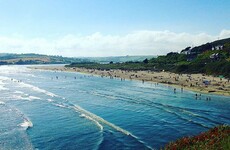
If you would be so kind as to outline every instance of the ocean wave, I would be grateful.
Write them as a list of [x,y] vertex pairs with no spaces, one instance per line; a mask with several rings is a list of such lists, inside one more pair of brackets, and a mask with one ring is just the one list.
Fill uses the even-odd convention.
[[0,100],[0,105],[5,105],[5,103],[1,101]]
[[122,133],[126,135],[129,135],[134,137],[136,136],[134,136],[129,132],[111,123],[96,115],[80,107],[81,106],[74,105],[74,109],[78,112],[82,114],[84,114],[95,120],[99,122],[101,122],[109,126]]
[[[13,79],[8,77],[0,76],[0,87],[0,91],[3,90],[10,90],[2,86],[1,85],[5,85],[6,84],[1,81],[7,80],[11,80],[18,83],[20,86],[21,87],[29,88],[37,92],[45,94],[52,97],[58,97],[57,95],[53,93],[40,88],[33,85],[22,82],[16,79]],[[18,94],[23,94],[23,92],[21,91],[16,91],[13,93]]]
[[74,105],[74,109],[78,112],[81,113],[80,117],[85,117],[90,120],[95,121],[99,124],[96,125],[100,126],[101,125],[100,122],[103,124],[104,124],[124,134],[133,138],[138,141],[138,142],[142,144],[148,149],[153,149],[150,146],[146,145],[146,143],[141,140],[137,137],[126,130],[119,127],[112,123],[107,121],[100,117],[84,109],[77,105]]
[[65,108],[67,107],[61,104],[54,104],[55,106],[63,108]]
[[41,98],[34,96],[28,96],[16,95],[11,96],[16,99],[22,100],[26,100],[30,101],[35,100],[40,100]]
[[[79,106],[71,104],[66,103],[66,102],[62,104],[60,103],[55,103],[57,102],[51,99],[47,99],[47,101],[51,102],[54,105],[58,107],[65,108],[69,108],[73,109],[81,114],[80,117],[83,117],[94,122],[98,127],[101,130],[99,131],[103,131],[104,129],[103,124],[108,126],[114,129],[119,132],[120,132],[137,140],[138,142],[143,143],[143,142],[139,140],[136,136],[133,135],[129,132],[111,123],[96,115],[84,109]],[[55,94],[40,88],[33,85],[22,82],[17,82],[17,84],[21,87],[23,87],[31,89],[34,91],[45,94],[52,97],[61,98],[66,101],[67,101],[66,99]],[[24,122],[19,124],[18,126],[19,126],[26,130],[27,129],[33,127],[33,123],[28,119],[24,119]],[[33,96],[29,96],[25,97],[16,95],[17,98],[25,99],[29,100],[34,99],[38,99],[38,98]],[[110,95],[106,95],[106,96],[111,98]],[[20,94],[20,92],[17,93]],[[23,95],[25,95],[24,93]],[[24,116],[23,114],[22,116]]]
[[8,105],[1,101],[0,102],[1,105],[5,105],[6,109],[12,112],[14,112],[14,116],[15,116],[22,119],[24,121],[16,126],[18,126],[23,128],[24,129],[30,128],[33,127],[33,124],[28,117],[24,116],[26,115],[24,114],[18,109],[14,107]]
[[0,80],[0,85],[4,85],[6,84],[2,81],[4,80]]
[[4,76],[0,76],[0,81],[9,80],[10,78]]
[[[138,99],[134,98],[123,96],[117,96],[117,100],[120,100],[135,104],[140,104],[159,109],[176,116],[182,120],[187,121],[185,122],[190,122],[197,125],[201,126],[205,128],[210,128],[204,124],[202,123],[207,121],[211,123],[218,124],[220,123],[216,121],[200,115],[196,113],[192,112],[194,111],[199,112],[206,112],[206,110],[195,109],[179,107],[156,102],[142,98],[141,100],[136,100]],[[195,120],[193,119],[194,120],[188,119],[192,117],[195,117]],[[185,116],[181,115],[183,114],[187,116]]]
[[43,93],[49,96],[54,97],[59,97],[55,94],[50,92],[35,86],[33,86],[33,85],[22,82],[18,83],[22,86],[20,87],[25,87],[30,88],[35,91],[38,92]]
[[[11,80],[18,83],[21,87],[24,87],[29,88],[37,92],[43,93],[49,96],[54,97],[59,97],[55,94],[50,92],[43,89],[40,89],[40,88],[30,84],[25,83],[15,79],[12,79],[8,77],[0,76],[0,85],[4,85],[6,84],[1,81],[7,80]],[[7,88],[0,86],[0,90],[8,90]],[[14,91],[18,94],[20,94],[21,91]]]
[[9,89],[5,87],[0,85],[0,91],[5,91],[9,90]]
[[10,110],[14,111],[19,118],[20,116],[23,120],[23,122],[17,125],[17,126],[21,127],[26,130],[29,128],[32,128],[33,126],[33,124],[27,116],[26,118],[26,115],[22,113],[19,109],[9,106],[6,106],[10,108]]
[[34,96],[29,96],[28,98],[32,100],[40,100],[41,98]]
[[19,126],[26,130],[29,128],[32,128],[33,127],[33,123],[29,120],[30,119],[24,118],[24,122],[18,125]]
[[24,92],[20,91],[16,91],[13,93],[18,94],[24,94]]
[[47,101],[52,102],[55,100],[49,99],[47,99]]
[[180,119],[186,121],[184,122],[189,122],[196,125],[209,129],[210,127],[200,122],[189,117],[183,116],[180,114],[174,111],[172,111],[168,109],[164,109],[165,111],[176,116]]
[[80,116],[78,117],[85,118],[94,122],[100,129],[100,131],[103,131],[103,126],[97,121],[89,116],[88,116],[84,114],[80,114],[82,115],[78,115]]

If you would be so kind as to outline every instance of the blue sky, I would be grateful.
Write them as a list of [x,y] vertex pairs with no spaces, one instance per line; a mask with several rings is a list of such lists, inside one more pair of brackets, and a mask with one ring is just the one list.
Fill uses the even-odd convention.
[[[0,0],[0,44],[0,52],[35,52],[51,54],[58,54],[66,56],[72,55],[77,56],[98,56],[121,55],[155,55],[168,52],[171,50],[176,50],[188,45],[199,44],[217,39],[218,37],[223,38],[230,36],[230,8],[230,0]],[[164,43],[170,44],[171,48],[159,42],[161,38]],[[141,43],[132,45],[140,40],[137,39],[147,39]],[[123,45],[118,48],[118,44]],[[64,42],[68,42],[65,46]]]

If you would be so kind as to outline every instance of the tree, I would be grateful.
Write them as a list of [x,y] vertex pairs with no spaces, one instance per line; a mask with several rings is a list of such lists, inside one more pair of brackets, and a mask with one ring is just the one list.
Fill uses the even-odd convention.
[[147,58],[142,62],[146,64],[148,63],[148,59]]
[[15,63],[18,64],[20,65],[25,63],[24,62],[21,58],[18,62]]

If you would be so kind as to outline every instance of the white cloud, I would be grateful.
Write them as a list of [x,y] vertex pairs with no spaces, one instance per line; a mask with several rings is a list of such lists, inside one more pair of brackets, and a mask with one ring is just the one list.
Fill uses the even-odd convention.
[[93,34],[84,36],[74,35],[67,35],[63,37],[54,39],[38,38],[27,39],[21,36],[9,37],[4,36],[0,36],[0,53],[37,53],[53,55],[74,56],[107,56],[130,55],[156,55],[165,54],[171,51],[179,51],[184,48],[188,46],[194,46],[202,44],[216,40],[219,38],[221,39],[230,37],[230,30],[223,30],[217,35],[211,35],[204,33],[197,34],[183,33],[178,33],[167,31],[153,31],[146,30],[142,31],[138,31],[121,36],[122,35],[104,35],[98,32]]

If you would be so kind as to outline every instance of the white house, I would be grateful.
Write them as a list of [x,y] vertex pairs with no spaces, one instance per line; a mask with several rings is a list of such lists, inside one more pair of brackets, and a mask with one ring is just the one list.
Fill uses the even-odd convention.
[[223,45],[220,45],[212,47],[212,50],[222,50],[224,46]]

